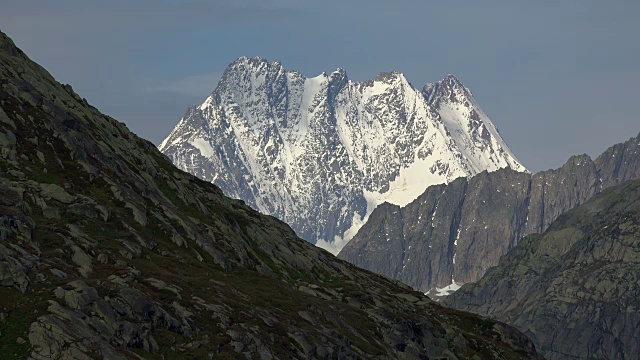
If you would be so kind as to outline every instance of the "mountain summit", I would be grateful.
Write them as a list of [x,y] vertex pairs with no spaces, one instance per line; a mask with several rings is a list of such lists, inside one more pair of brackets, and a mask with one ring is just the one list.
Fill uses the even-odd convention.
[[495,127],[464,86],[452,74],[434,84],[427,84],[422,91],[413,87],[400,72],[379,73],[374,79],[363,82],[351,82],[342,68],[309,79],[296,71],[285,70],[279,62],[243,57],[230,64],[213,93],[199,106],[191,107],[159,148],[180,168],[216,184],[228,195],[243,200],[253,207],[284,220],[303,238],[336,253],[356,233],[376,206],[384,202],[405,205],[421,194],[429,185],[449,182],[456,178],[504,168],[526,171],[510,151]]

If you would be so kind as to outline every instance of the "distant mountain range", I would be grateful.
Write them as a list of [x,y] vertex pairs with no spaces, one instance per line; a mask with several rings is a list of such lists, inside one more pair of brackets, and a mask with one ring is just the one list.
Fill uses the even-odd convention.
[[375,79],[363,82],[352,82],[343,69],[309,79],[295,71],[285,70],[280,63],[257,58],[240,58],[229,65],[215,90],[201,105],[191,107],[159,148],[180,168],[217,185],[229,196],[240,199],[256,209],[284,220],[303,238],[335,253],[351,239],[377,205],[386,202],[404,206],[423,193],[429,185],[452,182],[456,178],[507,168],[522,172],[526,171],[510,151],[497,130],[466,88],[452,74],[435,84],[428,84],[420,90],[413,87],[400,72],[381,73]]
[[561,168],[532,174],[505,169],[489,173],[485,172],[469,178],[460,178],[446,185],[431,186],[414,201],[403,207],[390,204],[382,204],[371,214],[369,220],[343,249],[338,256],[358,266],[403,282],[434,297],[444,295],[465,283],[479,280],[489,268],[498,264],[499,259],[518,243],[524,235],[544,232],[557,217],[605,189],[628,180],[640,179],[640,135],[623,143],[612,146],[594,160],[585,155],[571,157]]

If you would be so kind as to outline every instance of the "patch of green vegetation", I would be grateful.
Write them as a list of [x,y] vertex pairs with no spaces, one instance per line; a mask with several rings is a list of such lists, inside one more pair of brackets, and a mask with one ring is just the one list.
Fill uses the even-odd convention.
[[186,200],[180,197],[177,190],[170,187],[167,182],[163,181],[156,182],[156,184],[165,197],[170,200],[173,205],[179,210],[181,214],[185,215],[198,220],[202,222],[207,223],[212,220],[204,214],[196,207],[192,205],[187,203]]
[[[5,322],[0,322],[0,356],[4,359],[23,359],[27,358],[30,348],[28,337],[30,324],[46,311],[47,303],[41,299],[46,291],[35,286],[31,286],[25,295],[21,293],[15,288],[0,287],[0,312],[7,314]],[[22,344],[18,342],[18,337],[26,341]]]
[[298,269],[294,268],[285,268],[287,269],[281,267],[281,271],[287,273],[291,276],[293,280],[300,280],[307,283],[313,284],[317,282],[316,278],[310,274],[312,274],[312,273],[308,271]]
[[60,176],[60,171],[44,171],[44,169],[37,167],[31,167],[32,171],[29,174],[29,178],[39,183],[54,184],[63,184],[64,178]]
[[124,202],[117,200],[113,194],[111,190],[110,186],[103,178],[97,178],[93,181],[92,186],[86,187],[86,194],[94,198],[97,203],[104,206],[108,206],[114,208],[124,208]]
[[327,285],[328,285],[333,288],[342,288],[346,285],[344,277],[340,276],[325,276],[323,282]]
[[[222,333],[220,328],[207,326],[205,330],[192,338],[187,340],[174,333],[164,329],[160,329],[153,334],[158,344],[162,344],[159,351],[150,355],[148,353],[141,350],[138,353],[146,359],[180,360],[185,359],[209,359],[209,353],[213,354],[213,359],[236,359],[238,355],[229,344],[229,337]],[[193,346],[189,347],[184,347],[177,346],[178,341],[188,341]],[[203,335],[207,335],[207,339],[203,339]],[[208,344],[202,345],[203,341]]]
[[[262,250],[257,242],[253,238],[249,237],[248,238],[251,246],[257,255],[259,260],[263,263],[267,265],[272,271],[282,274],[286,274],[283,268],[275,263],[272,258]],[[249,256],[253,256],[250,253]],[[253,259],[256,260],[258,259]]]

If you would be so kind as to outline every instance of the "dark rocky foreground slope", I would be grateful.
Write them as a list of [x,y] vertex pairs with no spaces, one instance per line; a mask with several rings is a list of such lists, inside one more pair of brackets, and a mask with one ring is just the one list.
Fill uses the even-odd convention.
[[469,284],[443,300],[445,304],[491,317],[514,325],[535,341],[537,349],[550,359],[638,359],[640,352],[640,181],[635,180],[609,189],[557,219],[543,235],[535,234],[524,238],[519,244],[500,260],[499,265],[491,269],[476,283]]
[[210,358],[477,358],[539,358],[529,340],[511,327],[473,315],[444,308],[399,283],[359,269],[298,238],[288,226],[274,218],[257,213],[239,201],[224,197],[219,189],[177,169],[152,144],[134,135],[122,124],[92,108],[67,85],[60,85],[42,68],[28,59],[4,34],[0,33],[0,280],[0,347],[3,358],[61,359]]
[[559,169],[540,172],[533,175],[505,169],[489,173],[485,172],[471,178],[460,178],[448,184],[429,187],[420,197],[405,207],[385,204],[374,210],[368,221],[340,253],[339,257],[361,267],[403,282],[418,290],[426,291],[445,287],[453,282],[464,283],[476,281],[525,235],[543,232],[561,214],[582,203],[602,190],[627,180],[640,178],[640,135],[625,142],[611,147],[594,161],[586,155],[572,157]]

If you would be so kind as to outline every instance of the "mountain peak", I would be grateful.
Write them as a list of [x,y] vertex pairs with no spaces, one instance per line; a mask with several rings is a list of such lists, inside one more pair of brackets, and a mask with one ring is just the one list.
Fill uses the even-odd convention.
[[279,61],[275,61],[271,62],[264,58],[258,56],[250,57],[243,56],[238,58],[228,65],[224,72],[225,74],[238,73],[258,73],[263,72],[267,70],[282,70],[282,65]]
[[242,64],[253,64],[266,62],[267,64],[268,62],[269,61],[259,56],[250,57],[246,56],[241,56],[232,62],[232,64],[237,64],[235,63]]
[[466,87],[463,84],[456,76],[452,74],[448,74],[446,77],[439,81],[440,84],[450,89],[457,91],[461,93],[466,93],[468,97],[469,96],[472,96],[470,90]]
[[335,101],[335,97],[349,82],[347,74],[345,70],[341,68],[337,68],[336,70],[331,73],[328,77],[329,85],[329,96],[331,101]]
[[458,78],[454,75],[452,74],[448,74],[441,80],[439,81],[442,83],[447,83],[453,85],[462,85]]
[[341,68],[338,68],[332,72],[329,76],[331,78],[347,78],[347,74],[345,69]]
[[452,102],[459,103],[472,99],[472,94],[460,81],[454,74],[449,74],[442,79],[434,83],[425,84],[422,91],[429,103],[436,106],[443,99]]
[[406,80],[406,79],[403,73],[396,71],[392,71],[388,72],[381,72],[377,74],[374,80],[386,83],[390,83],[396,81],[401,81]]

